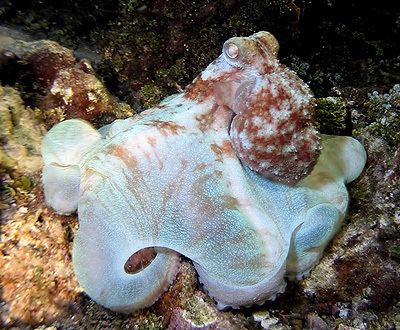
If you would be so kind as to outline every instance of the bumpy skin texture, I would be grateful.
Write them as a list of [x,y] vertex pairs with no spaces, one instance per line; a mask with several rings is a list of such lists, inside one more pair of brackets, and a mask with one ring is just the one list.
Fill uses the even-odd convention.
[[[176,274],[180,253],[193,261],[204,287],[217,302],[219,307],[249,305],[271,299],[285,288],[285,277],[302,277],[319,261],[325,247],[339,228],[348,206],[348,196],[345,184],[356,178],[365,166],[366,154],[361,144],[349,137],[322,136],[322,152],[312,172],[301,181],[297,181],[310,171],[319,148],[316,133],[305,119],[312,100],[308,89],[292,72],[276,63],[278,44],[270,33],[261,32],[248,38],[233,38],[227,41],[222,54],[181,94],[169,97],[157,107],[129,119],[116,121],[97,132],[88,123],[78,120],[69,120],[56,125],[46,136],[43,146],[44,169],[43,180],[47,203],[60,212],[69,213],[77,206],[80,226],[74,242],[73,257],[74,268],[80,284],[95,301],[115,311],[128,312],[151,305],[169,285]],[[257,153],[258,142],[263,149],[273,136],[280,141],[292,141],[296,152],[278,152],[272,159],[280,169],[265,172]],[[138,264],[132,255],[147,247],[155,247],[157,255],[148,266],[132,273],[126,273],[126,261],[130,265]],[[274,124],[279,105],[287,99],[290,105],[286,111],[298,130],[292,131],[285,125],[285,138],[280,139],[279,125]],[[244,122],[271,125],[260,141]],[[278,81],[279,101],[272,100],[273,83]],[[293,156],[308,165],[297,171]],[[292,186],[275,181],[298,182]],[[246,64],[238,65],[238,53]],[[250,154],[245,152],[256,152],[256,162]],[[268,162],[267,152],[260,154]],[[279,67],[277,72],[264,69]],[[261,102],[263,111],[255,100]],[[284,179],[284,169],[289,179]],[[268,102],[276,109],[272,111]]]
[[[310,118],[314,110],[314,103],[311,91],[306,84],[297,77],[295,73],[278,62],[276,55],[279,47],[277,41],[270,33],[260,32],[246,38],[231,37],[224,45],[224,54],[208,67],[194,84],[188,88],[189,95],[198,100],[204,98],[203,92],[213,93],[219,105],[228,105],[235,114],[230,130],[231,141],[236,154],[243,163],[264,176],[280,182],[294,184],[310,173],[318,157],[320,149],[319,138]],[[230,68],[221,72],[220,68],[228,64]]]

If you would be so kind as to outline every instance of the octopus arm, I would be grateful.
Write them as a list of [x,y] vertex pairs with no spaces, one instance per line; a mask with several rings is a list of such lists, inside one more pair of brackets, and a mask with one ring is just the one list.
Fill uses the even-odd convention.
[[[253,207],[255,202],[247,198],[251,187],[246,176],[239,172],[240,162],[230,157],[219,176],[208,173],[209,168],[186,164],[178,173],[186,180],[181,180],[178,174],[171,187],[170,180],[164,180],[165,175],[177,170],[175,164],[166,157],[177,157],[160,151],[156,156],[141,157],[148,150],[132,147],[129,154],[97,155],[87,164],[81,184],[82,193],[79,202],[79,212],[80,226],[74,245],[73,259],[75,272],[83,288],[95,301],[113,310],[127,312],[151,305],[169,285],[176,273],[177,257],[175,251],[193,260],[206,289],[219,303],[219,307],[249,305],[262,302],[273,297],[284,288],[284,266],[289,246],[273,222],[266,221],[264,212]],[[124,265],[131,255],[147,247],[165,248],[157,251],[157,257],[145,268],[137,274],[127,274],[124,270]],[[174,147],[178,156],[181,148],[171,139],[168,145]],[[153,194],[146,190],[154,186],[159,187]],[[164,166],[158,166],[157,156],[163,161]],[[234,174],[235,180],[228,179]],[[207,161],[207,157],[203,155],[202,159]],[[114,169],[113,176],[108,175]],[[107,156],[108,162],[102,160]]]
[[345,136],[341,136],[321,135],[322,145],[322,151],[317,163],[310,175],[300,182],[297,186],[307,187],[320,192],[329,203],[331,203],[338,209],[342,216],[346,214],[348,206],[348,193],[345,184],[349,183],[356,179],[361,173],[366,163],[367,157],[366,151],[360,142],[353,138]]
[[42,178],[44,189],[46,203],[61,214],[69,214],[75,211],[78,206],[81,171],[80,169],[86,156],[101,139],[101,135],[87,122],[75,119],[63,122],[53,127],[46,135],[43,142],[41,151],[44,163]]
[[[180,261],[179,255],[172,250],[156,248],[156,256],[146,268],[134,273],[128,273],[124,266],[134,252],[147,247],[145,240],[139,240],[141,236],[137,228],[126,228],[130,225],[125,222],[118,223],[116,211],[119,207],[125,208],[123,203],[116,200],[110,205],[102,198],[106,195],[99,187],[99,182],[95,193],[86,192],[81,199],[78,213],[80,221],[80,226],[74,241],[73,250],[73,264],[75,272],[80,284],[91,298],[100,304],[114,311],[126,313],[152,305],[169,286],[176,276]],[[110,194],[111,198],[116,197]]]

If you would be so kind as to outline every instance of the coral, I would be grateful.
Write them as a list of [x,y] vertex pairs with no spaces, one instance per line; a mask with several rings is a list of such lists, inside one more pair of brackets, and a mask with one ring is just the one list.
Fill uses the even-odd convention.
[[36,183],[40,181],[40,171],[43,165],[40,153],[40,149],[45,128],[43,122],[36,115],[37,110],[26,107],[17,90],[13,88],[0,86],[0,157],[1,205],[0,276],[0,284],[2,297],[0,325],[6,327],[19,326],[23,324],[40,324],[44,322],[49,323],[55,320],[57,316],[62,315],[66,306],[74,299],[79,291],[70,262],[68,234],[58,216],[50,216],[42,201],[42,194]]
[[169,329],[196,328],[203,327],[213,329],[246,329],[252,326],[250,320],[242,316],[235,313],[227,312],[222,313],[217,310],[212,300],[203,292],[198,289],[197,276],[196,272],[193,266],[184,260],[180,266],[176,279],[167,291],[160,298],[153,307],[158,314],[162,315],[165,322],[165,326]]
[[390,146],[395,147],[400,145],[400,84],[396,84],[387,93],[381,94],[375,91],[368,93],[368,100],[360,105],[360,109],[353,112],[354,121],[357,126],[356,134],[363,134],[367,133],[385,140]]
[[56,79],[53,80],[51,87],[43,98],[39,100],[38,104],[41,109],[59,109],[64,113],[66,118],[81,118],[95,122],[101,120],[106,123],[110,121],[110,119],[104,121],[104,117],[110,116],[112,119],[125,117],[131,114],[128,106],[119,104],[109,94],[102,83],[91,73],[83,70],[78,67],[72,67],[58,72]]
[[80,290],[75,279],[70,261],[68,234],[63,224],[45,209],[36,198],[37,189],[34,194],[30,194],[23,204],[17,209],[10,206],[3,214],[3,220],[7,215],[8,221],[2,225],[2,238],[0,244],[0,257],[2,297],[3,302],[0,322],[5,326],[10,326],[24,324],[33,324],[51,323],[64,313],[71,300],[75,299]]
[[35,80],[41,89],[41,90],[45,91],[50,88],[60,71],[67,69],[75,64],[75,58],[72,51],[54,42],[45,40],[41,41],[28,43],[17,43],[6,48],[6,50],[15,53],[18,58],[27,62],[33,74]]
[[40,121],[36,119],[34,111],[32,109],[25,107],[24,103],[19,94],[16,90],[10,87],[4,87],[0,85],[0,142],[2,147],[0,150],[0,172],[4,171],[11,172],[17,169],[21,173],[29,175],[36,172],[41,169],[42,163],[40,155],[40,147],[45,130],[44,126]]
[[[354,139],[346,137],[322,136],[322,154],[310,175],[293,186],[272,181],[252,170],[235,148],[235,143],[242,142],[240,126],[232,136],[231,121],[241,117],[256,121],[253,106],[258,110],[256,100],[274,103],[274,96],[294,105],[293,115],[297,130],[284,131],[283,147],[287,137],[304,141],[306,145],[291,153],[292,157],[319,149],[314,145],[316,133],[307,120],[312,105],[308,88],[289,70],[278,64],[276,57],[278,46],[275,38],[267,32],[261,32],[246,38],[232,38],[225,43],[222,54],[186,88],[185,92],[168,98],[155,107],[128,119],[118,120],[97,132],[90,124],[80,120],[67,120],[53,127],[46,136],[42,147],[44,163],[43,180],[47,203],[62,214],[78,208],[80,227],[74,240],[73,261],[76,275],[83,288],[97,302],[115,311],[130,312],[153,304],[168,287],[179,270],[179,252],[192,260],[205,290],[218,302],[218,307],[250,305],[272,299],[285,288],[284,276],[299,278],[307,274],[320,258],[325,247],[339,228],[347,210],[349,200],[345,184],[357,178],[364,167],[366,156],[362,145]],[[127,273],[123,266],[135,261],[137,251],[155,246],[156,258],[139,272]],[[196,319],[187,311],[173,314],[173,321],[194,323]],[[259,112],[260,120],[273,121],[266,104],[266,114]],[[276,89],[264,90],[265,81],[276,83]],[[278,125],[271,125],[272,135],[283,125]],[[194,316],[200,313],[193,308]]]

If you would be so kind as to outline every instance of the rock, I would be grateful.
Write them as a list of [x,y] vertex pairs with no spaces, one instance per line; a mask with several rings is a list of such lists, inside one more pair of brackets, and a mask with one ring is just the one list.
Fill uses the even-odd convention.
[[[394,301],[399,299],[400,284],[398,280],[400,276],[400,267],[395,255],[400,241],[400,228],[397,220],[400,197],[400,174],[399,159],[400,151],[394,142],[397,135],[393,119],[388,120],[387,131],[383,134],[377,128],[388,113],[383,110],[383,100],[393,107],[397,107],[397,87],[393,87],[387,94],[372,96],[375,103],[371,105],[371,94],[364,96],[365,91],[360,90],[358,96],[353,89],[350,95],[343,94],[353,103],[352,116],[358,137],[367,148],[368,162],[364,175],[352,185],[350,190],[351,202],[349,217],[342,231],[333,242],[330,250],[311,274],[302,284],[305,295],[321,304],[326,303],[331,306],[334,316],[347,320],[361,319],[367,328],[379,318],[376,314],[368,315],[368,310],[380,311],[386,313],[392,310]],[[364,107],[369,103],[369,108]]]
[[280,323],[278,318],[271,316],[269,312],[265,311],[261,311],[253,314],[254,321],[259,322],[263,330],[264,329],[268,330],[279,329],[286,329],[286,327]]
[[215,318],[205,319],[199,322],[199,320],[194,320],[190,318],[190,315],[184,311],[177,308],[172,315],[168,326],[168,330],[209,330],[224,329],[228,329],[230,325],[228,321],[221,321]]
[[2,63],[2,70],[15,71],[14,80],[18,80],[18,71],[14,67],[19,63],[23,63],[24,75],[30,72],[31,77],[25,81],[26,88],[35,94],[35,104],[41,109],[43,117],[46,121],[47,129],[63,119],[74,118],[82,118],[100,126],[107,124],[118,118],[125,118],[133,114],[128,105],[120,102],[108,92],[105,86],[96,76],[88,60],[77,61],[72,51],[52,41],[46,40],[27,42],[0,35],[0,54],[11,54],[7,57],[15,57],[17,62],[9,60]]
[[308,328],[311,330],[329,330],[329,327],[325,321],[320,317],[316,314],[312,313],[307,316]]

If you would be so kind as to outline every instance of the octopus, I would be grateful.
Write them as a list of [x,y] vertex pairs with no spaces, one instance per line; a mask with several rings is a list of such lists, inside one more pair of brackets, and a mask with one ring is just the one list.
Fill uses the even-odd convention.
[[259,32],[248,37],[233,37],[226,41],[221,54],[181,93],[168,97],[157,106],[127,119],[120,119],[97,130],[88,122],[78,119],[66,120],[54,126],[46,135],[42,147],[44,165],[42,178],[46,203],[59,213],[66,214],[78,211],[79,227],[73,245],[73,266],[80,285],[94,301],[114,311],[127,313],[152,305],[169,286],[177,273],[181,255],[192,260],[204,289],[216,301],[219,308],[248,306],[262,303],[285,291],[286,279],[302,279],[318,263],[327,245],[340,228],[349,205],[349,195],[345,185],[360,176],[366,161],[366,153],[362,145],[351,137],[322,135],[311,125],[314,106],[313,96],[308,86],[277,59],[279,45],[274,36],[267,32]]

